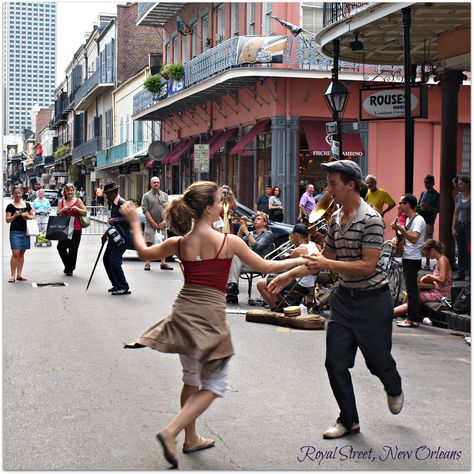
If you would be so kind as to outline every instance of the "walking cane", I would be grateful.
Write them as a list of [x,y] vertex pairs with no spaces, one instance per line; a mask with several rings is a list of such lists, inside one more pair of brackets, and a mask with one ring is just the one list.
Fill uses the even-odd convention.
[[98,255],[96,260],[90,277],[87,285],[86,290],[87,291],[89,287],[94,273],[98,262],[105,244],[106,242],[107,241],[103,241]]

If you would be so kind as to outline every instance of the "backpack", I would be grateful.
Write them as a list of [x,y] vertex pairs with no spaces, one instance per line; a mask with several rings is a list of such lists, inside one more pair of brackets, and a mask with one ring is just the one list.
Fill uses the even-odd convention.
[[470,293],[471,289],[469,284],[463,288],[456,297],[453,303],[453,311],[459,314],[470,314]]

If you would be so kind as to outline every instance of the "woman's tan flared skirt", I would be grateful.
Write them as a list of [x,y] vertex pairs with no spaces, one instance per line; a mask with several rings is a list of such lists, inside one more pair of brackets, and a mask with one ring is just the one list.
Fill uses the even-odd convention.
[[230,330],[226,320],[225,305],[225,294],[218,289],[192,284],[185,284],[178,295],[173,305],[171,315],[151,327],[136,341],[126,344],[124,348],[136,348],[147,347],[165,353],[179,353],[197,359],[211,370],[219,369],[223,362],[234,354],[230,333]]

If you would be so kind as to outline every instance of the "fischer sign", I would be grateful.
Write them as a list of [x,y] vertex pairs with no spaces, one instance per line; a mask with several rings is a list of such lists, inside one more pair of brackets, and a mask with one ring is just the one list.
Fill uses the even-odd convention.
[[[395,119],[403,118],[405,113],[405,97],[403,88],[392,88],[388,89],[366,89],[360,90],[360,120],[372,120]],[[426,117],[426,112],[423,107],[425,101],[423,95],[424,90],[419,86],[411,88],[411,110],[413,118]]]

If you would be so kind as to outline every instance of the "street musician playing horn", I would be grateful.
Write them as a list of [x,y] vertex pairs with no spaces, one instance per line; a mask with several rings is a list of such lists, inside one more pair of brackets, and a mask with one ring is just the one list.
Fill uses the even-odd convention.
[[[312,304],[314,296],[315,275],[307,275],[290,282],[282,293],[286,293],[285,298],[289,306],[298,306],[305,296],[307,299],[307,304]],[[295,247],[288,258],[297,258],[306,255],[320,254],[320,252],[316,244],[309,240],[309,231],[307,225],[299,223],[295,225],[290,236],[290,241]],[[275,274],[262,278],[257,283],[257,288],[264,301],[269,305],[272,310],[277,309],[283,311],[280,302],[281,298],[271,292],[267,289],[268,284],[275,278]]]
[[330,313],[326,336],[326,359],[325,364],[332,390],[340,409],[335,425],[322,433],[325,439],[337,438],[360,431],[359,420],[350,372],[354,365],[357,348],[360,348],[370,372],[380,379],[386,392],[389,410],[396,415],[402,410],[404,399],[401,380],[391,353],[392,334],[393,303],[381,258],[384,229],[382,217],[359,196],[359,187],[362,180],[361,170],[355,162],[348,160],[340,160],[322,164],[328,173],[327,183],[335,202],[342,206],[331,216],[323,253],[304,257],[307,261],[305,267],[294,269],[275,278],[269,285],[269,290],[277,293],[294,278],[327,269],[339,274],[339,284],[330,297]]

